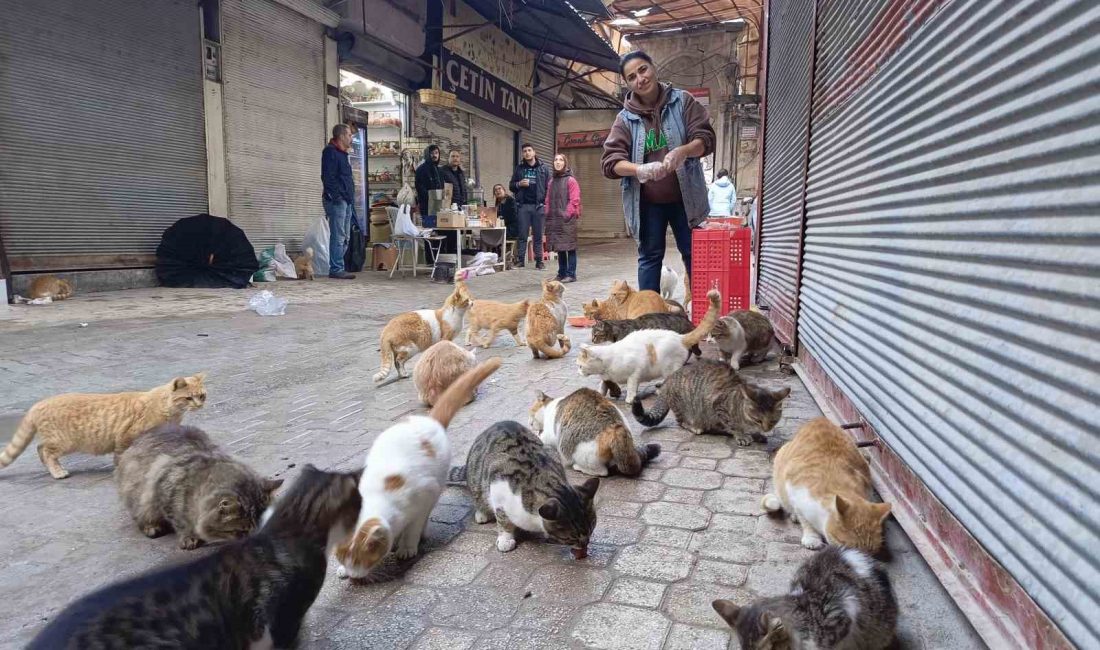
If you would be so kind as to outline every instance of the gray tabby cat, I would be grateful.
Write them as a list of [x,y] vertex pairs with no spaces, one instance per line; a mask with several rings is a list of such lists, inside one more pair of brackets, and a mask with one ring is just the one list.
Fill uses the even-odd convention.
[[707,433],[727,433],[734,436],[738,445],[745,446],[752,443],[752,431],[768,432],[777,424],[782,414],[783,400],[790,394],[790,387],[774,391],[746,383],[730,365],[709,359],[701,359],[697,363],[683,367],[669,376],[658,390],[658,397],[649,410],[645,409],[640,400],[633,403],[632,412],[636,420],[645,426],[655,426],[661,423],[671,408],[681,427],[698,434]]
[[729,600],[714,600],[712,606],[736,632],[743,650],[880,650],[889,646],[894,639],[898,610],[887,574],[871,556],[857,549],[830,546],[809,559],[798,569],[787,595],[761,599],[741,608]]
[[119,582],[83,597],[58,614],[28,647],[34,650],[94,650],[104,648],[248,649],[293,647],[304,617],[323,585],[330,553],[335,546],[352,534],[361,505],[358,487],[360,473],[327,473],[308,465],[287,492],[264,516],[264,524],[255,535],[217,548],[206,556]]
[[264,479],[243,463],[223,451],[202,431],[193,427],[170,424],[159,427],[140,437],[117,460],[115,476],[123,502],[144,535],[154,538],[174,530],[178,534],[180,549],[195,549],[204,543],[244,537],[256,527],[274,492],[283,483],[282,479]]
[[731,364],[734,369],[739,369],[742,358],[746,356],[749,363],[758,363],[764,360],[770,350],[774,337],[774,329],[768,318],[757,312],[749,310],[742,310],[733,312],[718,320],[710,335],[718,345],[720,359]]
[[599,478],[590,479],[580,486],[570,486],[556,450],[545,446],[531,431],[513,420],[493,424],[477,438],[470,449],[465,470],[466,482],[474,498],[476,522],[480,524],[496,520],[499,529],[497,547],[500,552],[512,551],[516,546],[515,533],[517,529],[545,534],[554,542],[571,546],[574,558],[581,559],[587,556],[587,545],[596,524],[596,514],[593,500],[599,485]]

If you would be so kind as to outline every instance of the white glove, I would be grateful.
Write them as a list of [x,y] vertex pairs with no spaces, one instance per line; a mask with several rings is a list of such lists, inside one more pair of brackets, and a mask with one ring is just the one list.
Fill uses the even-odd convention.
[[651,162],[638,165],[636,169],[636,176],[641,184],[648,182],[660,180],[666,177],[670,172],[663,162]]
[[687,158],[686,147],[677,147],[667,152],[663,160],[663,164],[667,167],[668,171],[673,173],[683,165]]

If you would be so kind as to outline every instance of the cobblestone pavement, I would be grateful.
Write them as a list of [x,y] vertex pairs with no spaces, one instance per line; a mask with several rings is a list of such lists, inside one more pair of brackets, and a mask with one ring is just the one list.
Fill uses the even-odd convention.
[[[723,436],[694,436],[674,426],[644,431],[627,416],[638,438],[663,444],[663,454],[638,479],[605,479],[598,494],[599,521],[587,560],[573,561],[565,548],[529,540],[507,555],[495,550],[493,525],[475,525],[467,491],[449,488],[435,509],[420,558],[404,565],[387,564],[370,586],[339,581],[333,569],[303,629],[303,646],[313,648],[509,648],[717,649],[738,646],[709,604],[717,596],[741,601],[782,591],[799,562],[811,554],[800,547],[797,527],[759,514],[758,502],[770,479],[768,452],[819,411],[797,378],[779,374],[774,360],[744,372],[755,381],[793,388],[783,419],[767,443],[739,449]],[[359,465],[376,434],[402,416],[421,411],[409,379],[374,389],[379,328],[402,310],[440,305],[448,289],[422,278],[398,280],[367,272],[354,282],[279,282],[275,292],[291,300],[286,317],[262,318],[244,308],[251,291],[150,289],[87,295],[46,307],[15,306],[0,325],[0,439],[7,441],[23,411],[40,398],[69,390],[102,392],[151,387],[177,375],[208,371],[208,406],[187,417],[263,473],[292,477],[302,463],[345,470]],[[111,478],[110,457],[69,456],[71,479],[52,481],[31,450],[0,474],[0,603],[0,645],[21,646],[62,606],[91,589],[160,564],[197,556],[177,549],[175,537],[144,539],[120,506]],[[481,356],[502,355],[505,364],[451,425],[455,464],[461,463],[476,435],[496,419],[522,420],[537,388],[556,396],[593,382],[577,376],[572,354],[562,361],[535,361],[504,334]],[[901,607],[900,640],[903,648],[974,648],[982,644],[898,527],[889,525],[890,571]],[[604,296],[612,278],[634,278],[633,256],[626,242],[583,247],[580,259],[581,281],[568,287],[566,298],[577,314],[581,300]],[[537,296],[541,272],[523,270],[471,280],[474,296],[510,300]],[[576,346],[588,331],[569,329]]]

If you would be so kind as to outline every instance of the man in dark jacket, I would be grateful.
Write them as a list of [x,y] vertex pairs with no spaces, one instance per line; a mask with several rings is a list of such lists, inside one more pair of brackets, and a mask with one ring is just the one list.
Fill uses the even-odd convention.
[[346,273],[344,267],[344,260],[348,243],[355,196],[354,181],[348,154],[352,138],[350,128],[344,124],[337,124],[332,131],[332,138],[323,151],[321,161],[321,173],[323,184],[323,204],[330,228],[329,263],[329,277],[335,279],[355,279],[354,275]]
[[523,159],[517,166],[509,185],[514,194],[517,207],[517,217],[519,228],[519,246],[517,267],[525,267],[527,232],[532,231],[534,242],[534,251],[537,269],[543,269],[543,234],[545,222],[545,198],[551,175],[550,168],[537,157],[537,152],[531,144],[524,143],[521,148]]
[[[463,209],[467,202],[467,190],[466,183],[467,179],[465,171],[461,168],[461,153],[457,150],[452,150],[449,154],[449,158],[448,165],[442,168],[443,179],[445,183],[451,183],[453,187],[453,194],[452,203],[457,204],[460,210]],[[448,208],[451,206],[444,206]]]
[[434,190],[442,190],[444,182],[439,165],[440,159],[440,149],[437,145],[431,144],[425,150],[423,162],[415,170],[415,187],[419,212],[422,220],[428,216],[436,216],[429,209],[429,200],[430,192]]

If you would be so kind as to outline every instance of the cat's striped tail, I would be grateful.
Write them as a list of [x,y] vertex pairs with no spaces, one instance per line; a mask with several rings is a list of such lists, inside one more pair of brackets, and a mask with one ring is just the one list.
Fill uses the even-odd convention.
[[637,422],[645,426],[655,426],[660,424],[665,418],[669,411],[669,407],[666,401],[662,396],[658,395],[651,408],[647,411],[640,400],[635,400],[632,406],[632,413]]
[[696,328],[689,333],[680,337],[684,347],[690,349],[700,343],[710,333],[718,319],[718,312],[720,307],[721,295],[717,289],[712,289],[707,293],[707,297],[710,304],[704,317]]
[[458,465],[450,467],[446,482],[448,485],[463,486],[467,485],[467,469],[466,465]]
[[6,467],[16,460],[29,445],[36,432],[36,426],[32,423],[32,419],[29,415],[23,418],[12,439],[0,454],[0,467]]

